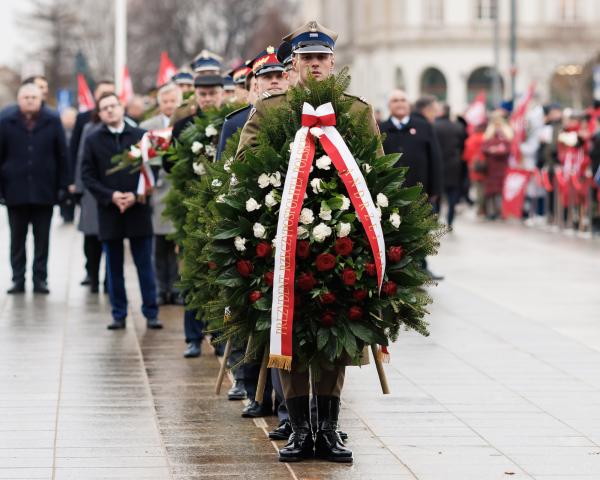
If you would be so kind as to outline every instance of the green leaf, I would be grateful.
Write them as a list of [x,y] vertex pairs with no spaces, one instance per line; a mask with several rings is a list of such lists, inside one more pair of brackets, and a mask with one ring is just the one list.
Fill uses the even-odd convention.
[[329,331],[327,329],[323,328],[319,328],[317,338],[317,350],[321,351],[324,348],[328,341],[330,337]]
[[241,228],[238,226],[239,227],[235,227],[228,230],[221,231],[215,235],[213,237],[214,240],[223,240],[232,238],[237,236],[241,234]]
[[348,323],[350,331],[357,337],[362,340],[366,343],[370,344],[375,342],[375,337],[374,332],[362,323],[358,321],[352,321]]

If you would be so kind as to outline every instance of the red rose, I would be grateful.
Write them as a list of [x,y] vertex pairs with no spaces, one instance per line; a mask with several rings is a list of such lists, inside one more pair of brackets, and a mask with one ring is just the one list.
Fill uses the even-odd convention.
[[156,150],[152,147],[148,149],[148,154],[149,158],[153,158],[153,157],[157,156]]
[[250,292],[248,297],[250,302],[250,303],[254,303],[259,300],[262,296],[262,294],[260,291],[256,290],[251,292]]
[[357,306],[352,306],[349,310],[349,319],[353,321],[355,321],[361,319],[363,315],[363,311],[361,307]]
[[217,264],[213,261],[209,261],[208,263],[208,267],[210,270],[214,270],[217,269]]
[[335,256],[329,253],[324,253],[319,255],[318,255],[315,262],[317,270],[321,272],[330,270],[334,268],[336,264],[336,260]]
[[356,278],[357,280],[356,274],[354,270],[350,268],[345,268],[342,272],[342,281],[345,285],[350,286],[354,285],[356,282]]
[[256,247],[256,253],[257,257],[262,258],[264,258],[270,256],[272,251],[272,246],[270,243],[266,242],[260,242]]
[[266,284],[270,286],[274,285],[273,284],[274,277],[274,273],[271,271],[269,271],[265,273],[263,277]]
[[326,304],[331,304],[335,302],[336,300],[336,295],[331,292],[324,292],[320,297],[321,303]]
[[313,289],[317,282],[312,273],[303,273],[298,274],[297,281],[297,285],[300,290],[305,291],[309,291]]
[[388,296],[392,296],[396,294],[397,290],[397,285],[394,281],[383,282],[382,289],[383,293],[384,293]]
[[248,277],[253,271],[253,265],[250,261],[246,260],[239,260],[236,265],[236,268],[239,273],[242,277]]
[[308,258],[310,255],[310,243],[305,240],[301,240],[297,242],[296,250],[296,254],[299,258],[304,259]]
[[403,248],[400,246],[393,246],[388,249],[388,259],[393,263],[398,263],[402,259],[403,253]]
[[358,289],[353,292],[353,296],[354,300],[358,301],[362,301],[368,296],[368,292],[364,289]]
[[338,255],[346,256],[351,254],[353,249],[353,244],[352,240],[347,237],[343,237],[345,238],[340,238],[336,240],[335,246],[335,250]]
[[326,327],[330,327],[334,325],[335,321],[335,313],[330,310],[326,310],[321,316],[321,321],[322,325]]
[[364,266],[365,270],[368,275],[372,277],[376,276],[377,272],[376,269],[376,265],[373,263],[366,263]]

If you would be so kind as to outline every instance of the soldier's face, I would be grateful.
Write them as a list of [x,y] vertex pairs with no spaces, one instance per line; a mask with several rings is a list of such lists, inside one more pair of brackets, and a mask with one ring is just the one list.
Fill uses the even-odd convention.
[[321,53],[300,53],[293,56],[293,65],[299,76],[299,83],[305,83],[310,74],[317,80],[323,80],[333,73],[334,59],[333,54]]
[[266,92],[275,93],[281,93],[286,91],[288,87],[288,82],[284,77],[282,72],[271,72],[261,75],[257,76],[257,83],[259,96]]
[[219,86],[214,86],[212,87],[196,87],[195,92],[196,100],[199,107],[203,110],[210,107],[220,107],[223,99],[223,88]]
[[195,91],[194,90],[194,88],[193,84],[179,84],[182,94],[184,94]]

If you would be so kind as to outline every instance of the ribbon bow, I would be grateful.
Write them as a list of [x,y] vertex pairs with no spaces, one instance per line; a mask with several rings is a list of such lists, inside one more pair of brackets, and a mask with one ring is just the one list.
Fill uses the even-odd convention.
[[332,104],[328,102],[316,108],[304,102],[301,120],[302,127],[296,132],[288,166],[280,207],[275,244],[275,259],[271,324],[269,367],[290,370],[292,363],[292,330],[294,310],[294,286],[296,249],[298,222],[315,152],[315,137],[319,140],[323,148],[331,160],[346,188],[357,215],[364,228],[374,256],[380,290],[382,285],[385,268],[385,245],[378,211],[367,187],[366,182],[356,161],[336,128],[336,117]]

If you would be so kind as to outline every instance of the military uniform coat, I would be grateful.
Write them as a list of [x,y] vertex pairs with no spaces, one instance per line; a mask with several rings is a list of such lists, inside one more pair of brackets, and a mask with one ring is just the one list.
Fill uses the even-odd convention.
[[237,131],[239,129],[243,128],[247,120],[252,107],[252,104],[235,111],[226,116],[221,132],[216,156],[216,161],[220,160],[222,154],[225,149],[227,142]]

